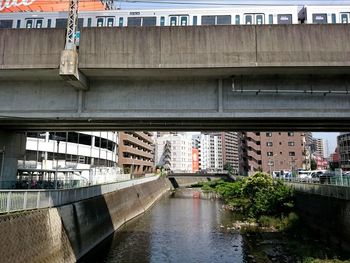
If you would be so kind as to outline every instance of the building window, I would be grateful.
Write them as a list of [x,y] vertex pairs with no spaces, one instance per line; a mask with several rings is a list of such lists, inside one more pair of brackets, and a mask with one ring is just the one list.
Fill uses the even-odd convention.
[[288,146],[295,146],[295,142],[288,142]]
[[289,152],[289,156],[295,156],[295,152]]
[[288,132],[288,136],[290,137],[294,136],[294,132]]
[[266,135],[266,137],[272,137],[272,133],[271,132],[267,132]]
[[273,143],[272,142],[268,142],[265,144],[269,147],[272,147],[273,145]]
[[273,152],[267,152],[267,156],[273,156]]

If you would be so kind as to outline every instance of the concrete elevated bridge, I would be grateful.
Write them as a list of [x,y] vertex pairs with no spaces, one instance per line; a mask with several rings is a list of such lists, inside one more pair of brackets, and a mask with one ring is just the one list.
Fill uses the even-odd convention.
[[[61,56],[65,40],[65,31],[60,29],[4,29],[0,31],[0,129],[5,130],[222,130],[350,130],[349,74],[350,64],[350,28],[346,25],[272,25],[268,26],[223,26],[124,28],[84,28],[81,33],[79,54],[68,63]],[[59,74],[60,65],[70,67],[74,73],[77,68],[81,77],[79,82],[74,74]]]

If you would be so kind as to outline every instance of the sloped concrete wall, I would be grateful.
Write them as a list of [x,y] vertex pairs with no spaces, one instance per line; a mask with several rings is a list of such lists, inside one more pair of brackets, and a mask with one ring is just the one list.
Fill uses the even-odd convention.
[[345,250],[350,252],[350,201],[339,199],[334,197],[322,196],[321,195],[296,192],[296,208],[300,217],[302,224],[306,224],[319,234],[322,239],[332,243]]
[[0,216],[0,263],[15,262],[74,262],[85,254],[127,221],[142,213],[147,209],[170,188],[168,182],[163,178],[143,184],[134,186],[101,196],[94,198],[56,208],[46,209]]

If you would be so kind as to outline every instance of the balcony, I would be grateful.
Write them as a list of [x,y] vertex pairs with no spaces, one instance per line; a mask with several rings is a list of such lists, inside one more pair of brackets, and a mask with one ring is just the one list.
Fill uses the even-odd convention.
[[125,133],[122,137],[121,135],[121,141],[126,141],[132,144],[137,145],[150,151],[154,151],[154,146],[146,143],[142,141],[141,141],[133,136]]
[[131,146],[124,146],[124,151],[122,152],[130,153],[134,155],[137,155],[143,157],[149,158],[153,158],[153,154],[149,153],[144,151]]

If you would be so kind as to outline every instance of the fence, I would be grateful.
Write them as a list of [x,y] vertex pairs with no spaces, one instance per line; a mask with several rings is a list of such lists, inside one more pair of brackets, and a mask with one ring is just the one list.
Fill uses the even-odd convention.
[[94,197],[112,192],[135,185],[152,181],[158,179],[159,176],[149,176],[149,177],[119,182],[110,183],[72,189],[52,190],[0,190],[0,213],[5,213],[17,211],[53,207],[75,202]]
[[303,183],[306,184],[317,184],[328,185],[341,186],[350,187],[350,176],[322,176],[318,177],[312,178],[307,178],[291,177],[283,178],[282,180],[289,182]]

